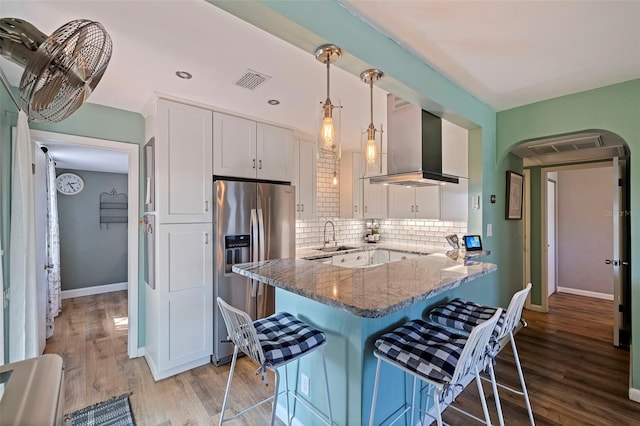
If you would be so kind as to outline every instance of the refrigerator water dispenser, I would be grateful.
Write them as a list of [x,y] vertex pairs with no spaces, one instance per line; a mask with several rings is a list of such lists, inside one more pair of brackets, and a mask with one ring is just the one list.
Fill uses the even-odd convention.
[[250,235],[246,234],[241,235],[225,235],[225,274],[232,273],[232,266],[235,264],[250,262]]

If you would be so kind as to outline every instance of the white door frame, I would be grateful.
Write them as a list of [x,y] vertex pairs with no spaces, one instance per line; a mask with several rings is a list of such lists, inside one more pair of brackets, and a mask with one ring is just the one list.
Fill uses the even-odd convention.
[[139,209],[139,144],[120,142],[101,139],[43,131],[37,130],[31,130],[31,139],[48,145],[63,144],[70,144],[121,152],[128,155],[128,199],[133,201],[128,203],[128,336],[128,355],[130,359],[140,356],[141,352],[138,347],[139,309],[138,293],[139,289],[138,275],[139,271],[139,231],[138,227]]
[[[553,184],[553,213],[553,225],[554,229],[553,236],[553,271],[549,271],[549,257],[550,259],[548,248],[550,244],[549,238],[547,238],[547,279],[550,272],[553,277],[553,290],[557,292],[557,276],[558,278],[557,269],[557,262],[558,258],[557,253],[558,228],[557,223],[557,181],[549,177],[547,179],[547,203],[549,200],[549,184]],[[549,219],[550,213],[547,209],[547,235],[548,237]],[[549,282],[547,281],[547,293],[549,297]],[[548,203],[546,207],[549,207]]]

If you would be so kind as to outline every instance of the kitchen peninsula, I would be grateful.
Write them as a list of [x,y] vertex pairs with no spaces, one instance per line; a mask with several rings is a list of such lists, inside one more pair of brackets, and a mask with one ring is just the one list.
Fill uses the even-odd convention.
[[[368,423],[376,362],[373,356],[373,344],[378,336],[410,319],[424,317],[427,310],[444,299],[438,295],[488,274],[497,269],[495,264],[452,259],[443,254],[430,254],[410,259],[358,268],[346,268],[306,259],[282,259],[234,265],[233,271],[242,275],[276,287],[276,310],[285,310],[326,332],[328,341],[327,356],[334,422],[340,425],[359,425]],[[392,415],[410,396],[410,380],[397,370],[382,367],[383,384],[378,399],[386,402],[379,407],[377,416]],[[324,398],[323,381],[316,367],[319,357],[302,360],[297,374],[290,375],[290,386],[296,387],[302,373],[310,378],[309,401],[320,410],[327,412]],[[311,424],[304,407],[299,406],[294,416],[303,424]]]

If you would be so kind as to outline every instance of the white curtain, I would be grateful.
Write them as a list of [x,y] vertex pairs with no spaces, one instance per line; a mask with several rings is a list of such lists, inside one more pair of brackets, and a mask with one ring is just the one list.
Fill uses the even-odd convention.
[[54,319],[61,311],[61,306],[60,301],[61,297],[60,266],[60,249],[56,181],[56,175],[55,164],[50,155],[46,152],[47,196],[47,248],[46,252],[47,276],[48,289],[47,294],[46,331],[46,338],[52,337],[54,330]]
[[11,217],[9,257],[9,360],[13,362],[37,356],[38,352],[37,309],[36,299],[34,195],[32,169],[33,162],[27,114],[20,110],[18,119],[17,138],[13,142],[11,204]]

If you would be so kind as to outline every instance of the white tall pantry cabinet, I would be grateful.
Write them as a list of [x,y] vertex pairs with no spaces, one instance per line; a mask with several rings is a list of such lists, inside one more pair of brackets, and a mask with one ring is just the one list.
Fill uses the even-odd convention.
[[213,111],[159,98],[146,118],[146,137],[155,137],[155,189],[156,225],[154,243],[155,255],[155,288],[146,285],[146,334],[145,357],[156,381],[209,362],[213,349],[213,226],[212,222],[213,130]]

